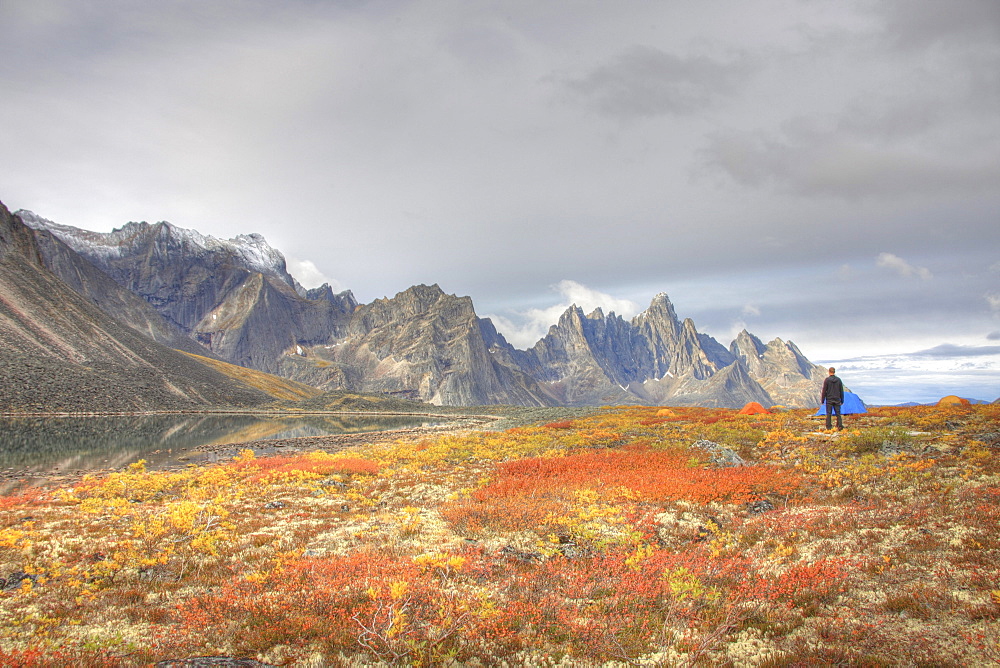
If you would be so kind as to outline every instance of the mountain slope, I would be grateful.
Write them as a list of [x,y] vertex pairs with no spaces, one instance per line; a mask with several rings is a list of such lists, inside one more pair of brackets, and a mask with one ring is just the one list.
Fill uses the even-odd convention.
[[245,385],[262,391],[277,400],[298,401],[312,399],[323,395],[323,391],[316,388],[281,377],[214,359],[191,353],[185,353],[199,362]]
[[268,394],[231,379],[115,321],[45,268],[33,232],[0,203],[0,336],[5,344],[0,347],[0,411],[121,411],[191,408],[201,406],[254,406],[273,400]]

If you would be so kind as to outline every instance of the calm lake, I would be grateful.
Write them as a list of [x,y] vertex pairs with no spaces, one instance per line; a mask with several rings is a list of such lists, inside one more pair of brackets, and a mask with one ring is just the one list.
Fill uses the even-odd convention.
[[0,417],[0,471],[8,475],[18,473],[70,473],[81,470],[120,468],[144,458],[152,468],[190,461],[209,461],[233,456],[194,450],[202,446],[216,446],[265,439],[282,439],[408,428],[441,423],[441,418],[415,415],[308,415],[298,416],[235,414],[166,414],[135,416],[9,417]]

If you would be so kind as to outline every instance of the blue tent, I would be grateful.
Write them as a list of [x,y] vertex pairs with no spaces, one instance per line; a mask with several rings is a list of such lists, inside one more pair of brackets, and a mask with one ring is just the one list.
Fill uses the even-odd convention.
[[[844,397],[844,402],[841,407],[841,412],[843,415],[854,414],[867,413],[866,407],[863,401],[855,394],[849,391],[845,390]],[[818,410],[814,415],[826,416],[826,407],[825,403],[820,406]]]

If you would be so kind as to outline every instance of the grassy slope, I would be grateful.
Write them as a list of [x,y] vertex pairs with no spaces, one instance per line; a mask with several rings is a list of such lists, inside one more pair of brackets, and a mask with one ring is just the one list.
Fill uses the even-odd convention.
[[[0,574],[26,573],[0,595],[0,665],[143,665],[166,658],[226,654],[288,665],[444,664],[476,658],[484,665],[570,659],[574,664],[747,666],[854,665],[993,665],[1000,661],[1000,462],[1000,407],[881,409],[850,420],[848,431],[831,435],[804,411],[741,417],[727,410],[631,408],[502,432],[476,432],[362,447],[351,452],[252,459],[170,473],[147,473],[139,467],[63,490],[42,490],[0,502]],[[700,438],[727,445],[752,465],[719,469],[705,450],[689,447]]]
[[238,380],[245,384],[268,393],[277,399],[294,401],[313,398],[322,394],[321,390],[307,385],[262,372],[191,353],[183,352],[187,356],[200,362],[231,378]]

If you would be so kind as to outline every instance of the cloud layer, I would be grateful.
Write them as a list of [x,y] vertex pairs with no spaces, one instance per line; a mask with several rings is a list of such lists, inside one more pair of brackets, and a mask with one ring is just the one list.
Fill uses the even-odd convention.
[[196,3],[185,0],[125,4],[40,0],[0,3],[0,80],[5,98],[0,108],[0,198],[13,209],[26,208],[61,223],[105,231],[131,220],[162,220],[220,237],[258,231],[284,253],[303,284],[326,280],[368,301],[425,282],[468,296],[513,340],[528,346],[573,301],[625,313],[665,290],[682,314],[722,340],[743,324],[763,337],[791,338],[814,360],[927,349],[939,344],[982,345],[1000,328],[1000,224],[1000,14],[991,0],[877,0],[863,4],[820,0],[766,0],[759,2],[597,4],[458,1]]

